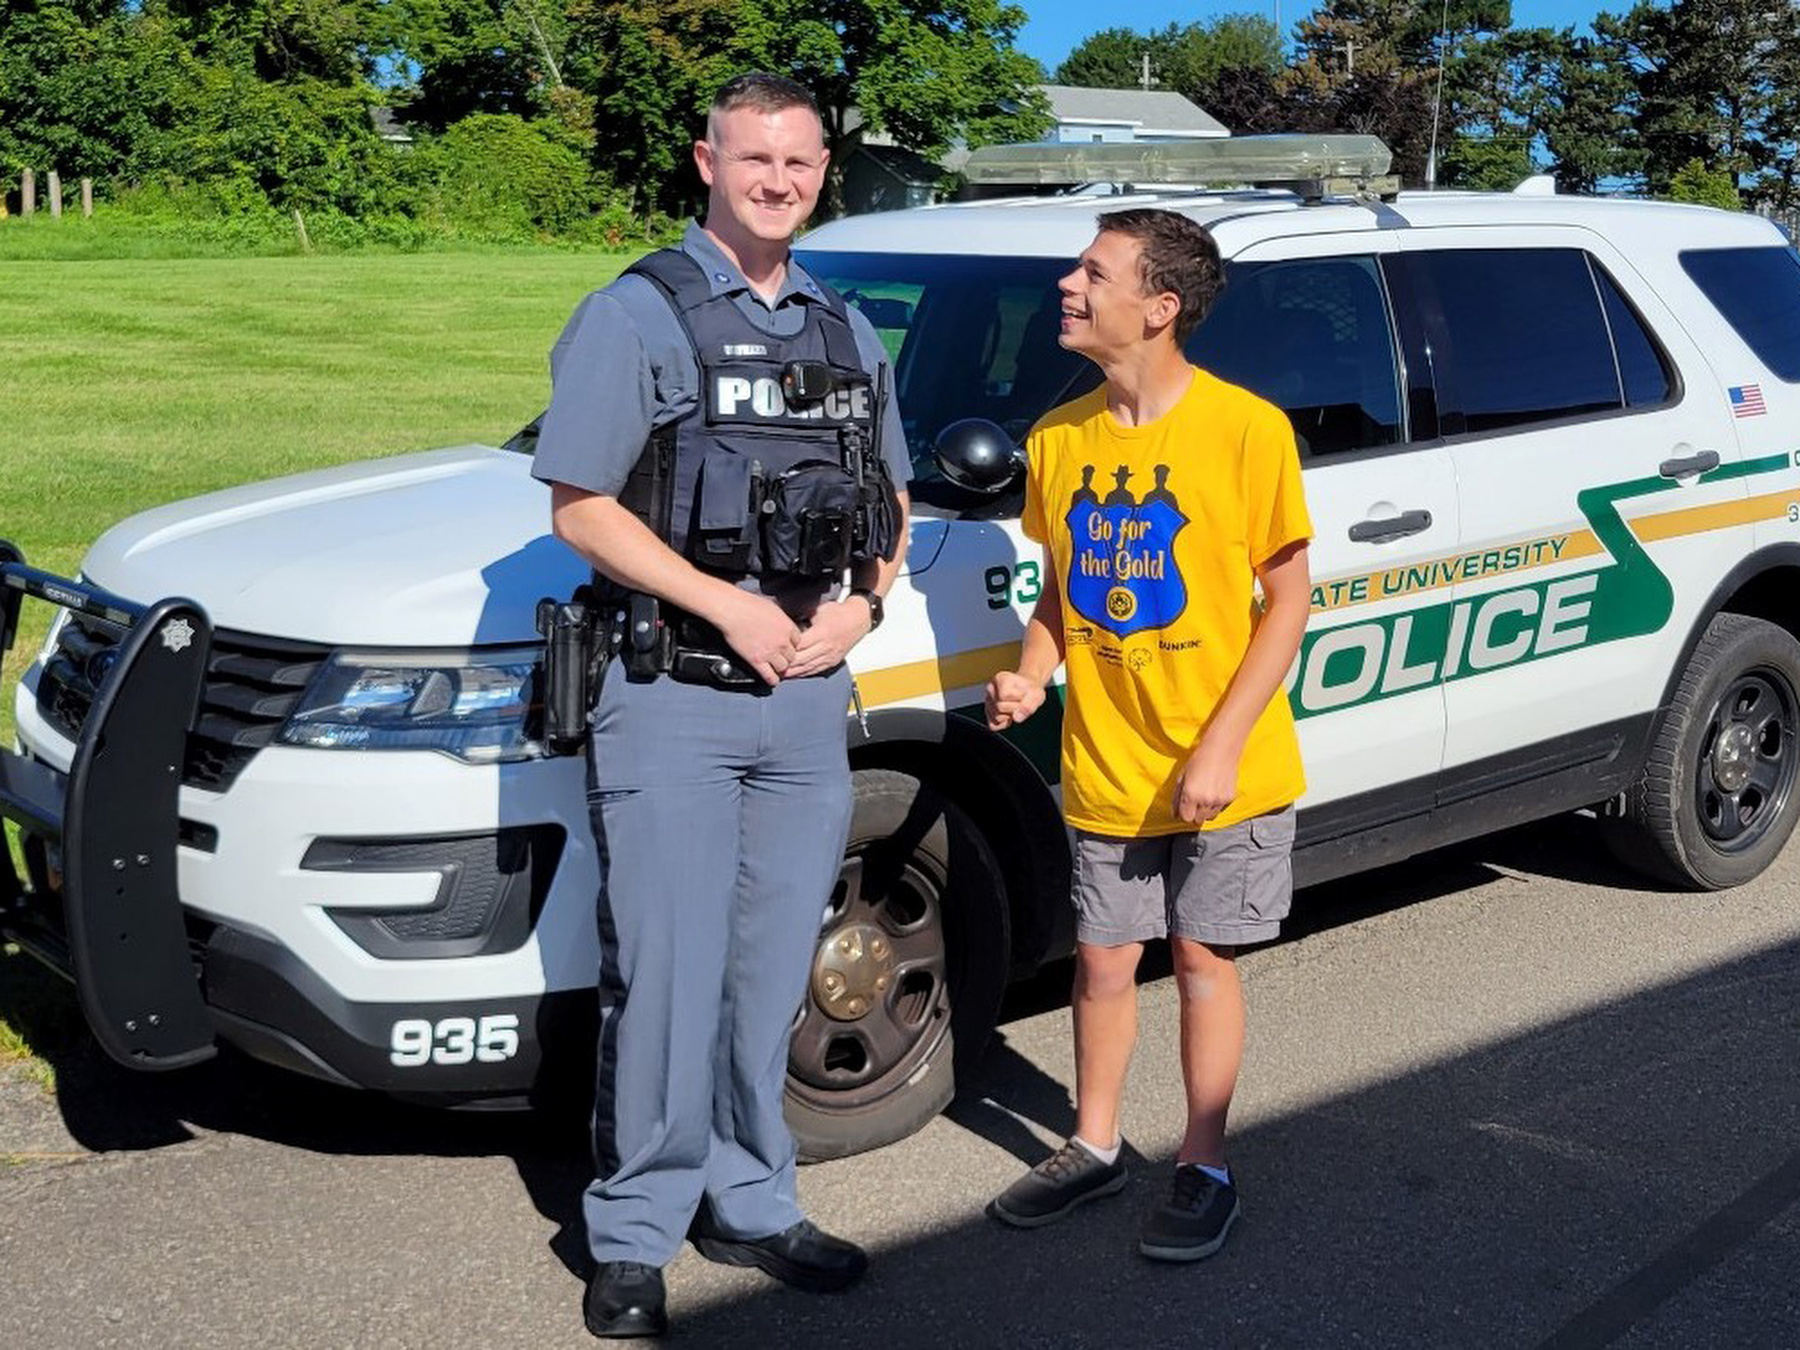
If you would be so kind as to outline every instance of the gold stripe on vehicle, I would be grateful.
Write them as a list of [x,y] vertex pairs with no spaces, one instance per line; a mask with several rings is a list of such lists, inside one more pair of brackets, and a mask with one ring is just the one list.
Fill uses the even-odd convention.
[[[856,676],[864,706],[877,707],[983,684],[997,672],[1014,666],[1020,648],[1016,641],[889,667]],[[1626,522],[1641,542],[1651,543],[1784,517],[1800,496],[1800,489],[1639,516]],[[1464,550],[1411,566],[1424,567],[1531,545],[1543,538],[1563,538],[1564,546],[1554,558],[1509,569],[1492,570],[1473,580],[1512,575],[1601,554],[1604,550],[1593,530],[1582,528],[1561,536],[1539,536],[1478,550]],[[1399,569],[1391,568],[1314,582],[1346,594],[1359,580],[1368,594],[1312,607],[1315,614],[1440,590],[1457,583],[1450,579],[1379,594],[1380,578]]]
[[856,674],[857,685],[865,707],[881,706],[951,690],[985,684],[995,673],[1012,667],[1017,661],[1020,648],[1017,641]]
[[1648,543],[1778,518],[1786,515],[1790,506],[1800,495],[1792,490],[1638,517],[1628,522],[1641,542]]

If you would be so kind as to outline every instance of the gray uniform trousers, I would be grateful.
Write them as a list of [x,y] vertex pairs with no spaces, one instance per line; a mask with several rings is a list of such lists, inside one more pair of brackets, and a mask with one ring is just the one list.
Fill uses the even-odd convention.
[[714,1229],[738,1238],[766,1237],[798,1221],[794,1144],[781,1114],[788,1045],[848,830],[851,800],[845,733],[851,679],[847,670],[782,683],[766,693],[726,692],[663,678],[633,684],[615,662],[607,671],[595,712],[588,801],[600,858],[601,1016],[593,1129],[597,1176],[582,1198],[589,1243],[595,1261],[630,1260],[661,1267],[676,1254],[703,1200]]

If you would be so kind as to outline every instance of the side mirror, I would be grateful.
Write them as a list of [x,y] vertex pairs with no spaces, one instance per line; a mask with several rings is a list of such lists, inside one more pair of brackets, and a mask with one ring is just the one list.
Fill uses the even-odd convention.
[[968,418],[950,423],[941,430],[934,444],[935,457],[945,476],[956,485],[984,494],[997,494],[1016,481],[1026,467],[1025,455],[1000,426],[986,419]]

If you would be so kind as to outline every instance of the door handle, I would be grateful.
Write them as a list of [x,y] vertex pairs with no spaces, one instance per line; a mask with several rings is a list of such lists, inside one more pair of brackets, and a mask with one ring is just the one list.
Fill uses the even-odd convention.
[[1428,510],[1419,509],[1404,512],[1398,516],[1379,520],[1365,520],[1354,523],[1349,527],[1348,536],[1354,542],[1385,542],[1419,533],[1431,527],[1434,519]]
[[1704,451],[1690,457],[1664,460],[1659,466],[1659,476],[1672,479],[1709,472],[1720,465],[1720,456],[1714,451]]

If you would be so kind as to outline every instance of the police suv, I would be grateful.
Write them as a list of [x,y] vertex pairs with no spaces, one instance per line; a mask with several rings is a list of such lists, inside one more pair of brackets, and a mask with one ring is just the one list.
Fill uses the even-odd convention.
[[[1069,948],[1068,849],[1057,806],[1058,704],[1003,736],[980,719],[983,684],[1008,665],[1045,577],[1021,529],[1018,442],[1042,413],[1093,386],[1096,370],[1058,347],[1058,278],[1093,235],[1096,212],[1133,204],[1175,209],[1210,227],[1227,261],[1228,288],[1189,344],[1192,360],[1287,410],[1301,449],[1315,534],[1313,618],[1289,684],[1310,782],[1294,861],[1303,885],[1539,816],[1589,807],[1626,859],[1674,887],[1729,888],[1764,870],[1789,838],[1800,802],[1800,257],[1768,222],[1696,207],[1558,196],[1540,179],[1511,194],[1396,193],[1383,147],[1365,138],[1249,138],[1187,147],[1011,147],[979,153],[970,170],[982,193],[1015,183],[1014,196],[839,220],[803,240],[804,263],[865,313],[888,347],[914,467],[907,563],[881,626],[852,656],[862,713],[846,712],[857,812],[791,1045],[789,1114],[806,1155],[841,1155],[905,1136],[943,1107],[990,1032],[1005,983]],[[19,750],[0,755],[0,810],[23,826],[27,876],[0,873],[4,933],[70,976],[98,1040],[124,1063],[162,1069],[206,1058],[220,1043],[319,1078],[442,1103],[531,1099],[553,1081],[588,1082],[597,967],[596,875],[580,758],[546,754],[538,705],[537,600],[571,593],[585,569],[548,531],[548,492],[529,475],[530,428],[506,446],[447,449],[252,485],[146,512],[104,534],[73,580],[37,572],[9,547],[0,563],[0,633],[9,638],[25,595],[64,608],[16,693]]]

